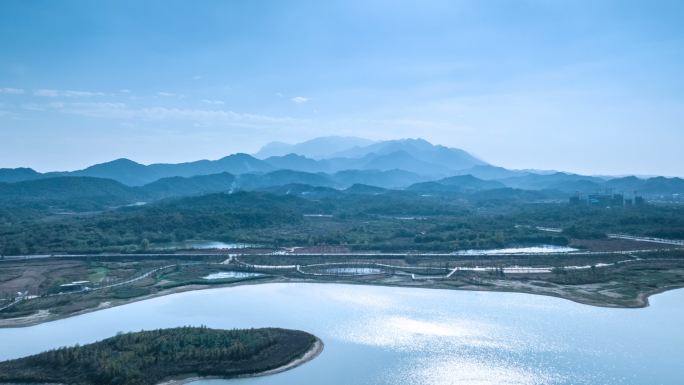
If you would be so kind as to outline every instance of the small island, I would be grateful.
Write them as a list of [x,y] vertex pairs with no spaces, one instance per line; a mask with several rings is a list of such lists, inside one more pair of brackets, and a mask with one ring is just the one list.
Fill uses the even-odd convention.
[[196,377],[214,377],[229,378],[273,373],[291,368],[315,357],[322,349],[322,342],[314,336],[302,331],[273,328],[234,330],[222,330],[203,327],[181,327],[176,328],[126,333],[84,346],[65,347],[18,359],[0,362],[0,383],[48,383],[102,385],[115,385],[119,384],[152,385],[165,381]]

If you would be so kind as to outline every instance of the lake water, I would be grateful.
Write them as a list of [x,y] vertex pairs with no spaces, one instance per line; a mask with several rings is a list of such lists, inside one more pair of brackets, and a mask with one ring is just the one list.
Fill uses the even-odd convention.
[[241,385],[374,384],[444,385],[457,384],[681,384],[684,352],[684,290],[672,291],[652,297],[652,306],[644,309],[612,309],[593,307],[555,298],[522,294],[456,291],[352,285],[302,283],[253,285],[180,293],[26,328],[0,329],[0,359],[19,357],[64,345],[83,344],[114,335],[118,332],[186,325],[205,325],[216,328],[277,326],[305,330],[322,338],[326,345],[324,352],[315,360],[293,370],[271,376],[247,379],[196,381],[194,385],[237,384]]
[[263,274],[250,272],[234,271],[225,271],[221,272],[212,273],[201,278],[208,280],[232,279],[235,279],[247,278],[263,276]]
[[504,255],[527,254],[540,254],[567,253],[579,250],[578,249],[564,246],[548,245],[539,245],[541,246],[520,247],[516,247],[496,249],[478,249],[459,251],[452,253],[455,255],[471,256],[486,255]]
[[336,268],[328,268],[323,270],[323,273],[328,274],[351,275],[363,275],[382,274],[383,270],[377,268],[359,267],[338,267]]
[[186,250],[190,249],[199,250],[224,249],[241,249],[253,247],[257,245],[242,243],[228,243],[216,241],[193,240],[191,241],[187,241],[152,247],[155,249],[160,250]]

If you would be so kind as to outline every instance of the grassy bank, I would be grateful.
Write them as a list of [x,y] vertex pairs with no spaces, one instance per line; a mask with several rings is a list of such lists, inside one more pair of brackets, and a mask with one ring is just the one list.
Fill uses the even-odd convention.
[[[338,256],[254,255],[226,261],[221,257],[198,257],[191,261],[178,259],[150,258],[136,260],[128,258],[67,260],[17,261],[3,271],[19,270],[25,275],[0,283],[0,287],[19,280],[35,285],[28,291],[37,297],[17,302],[0,311],[0,327],[26,326],[96,310],[178,292],[236,285],[287,282],[347,283],[356,284],[465,290],[504,291],[554,296],[590,305],[612,307],[646,307],[648,297],[653,294],[684,286],[684,250],[674,250],[633,254],[496,256],[452,257],[408,255],[404,257]],[[63,280],[62,272],[67,268],[73,270],[73,264],[82,264],[81,273],[85,278],[94,271],[107,273],[101,280],[106,281],[112,276],[118,279],[134,279],[159,266],[169,267],[124,285],[72,293],[54,294],[54,287],[47,285],[58,277]],[[210,280],[204,278],[210,274],[235,271],[261,274],[256,276]],[[364,267],[376,273],[359,275],[330,273],[339,267],[343,272],[345,267],[352,268]],[[546,271],[510,273],[504,269],[522,265],[531,269],[549,267]],[[69,279],[80,279],[77,274]],[[581,270],[572,267],[585,266]]]

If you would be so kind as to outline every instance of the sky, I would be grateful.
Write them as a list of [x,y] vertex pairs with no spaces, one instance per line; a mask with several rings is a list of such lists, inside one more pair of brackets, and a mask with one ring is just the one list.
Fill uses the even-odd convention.
[[344,1],[63,1],[7,0],[0,2],[0,167],[31,167],[39,171],[72,170],[122,157],[145,163],[216,159],[235,152],[253,153],[270,141],[297,142],[319,136],[358,136],[376,140],[420,137],[438,144],[461,148],[495,165],[520,169],[553,169],[589,174],[684,175],[684,2],[659,0],[545,1],[424,1],[382,0]]

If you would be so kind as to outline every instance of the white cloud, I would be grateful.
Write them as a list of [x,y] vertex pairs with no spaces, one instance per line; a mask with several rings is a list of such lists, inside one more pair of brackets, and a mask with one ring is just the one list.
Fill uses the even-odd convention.
[[175,93],[163,92],[158,92],[158,95],[164,97],[171,97],[176,95]]
[[48,110],[48,106],[44,104],[31,103],[21,104],[21,108],[28,111],[38,111],[40,112]]
[[0,88],[0,94],[23,94],[24,92],[24,90],[23,89],[11,88]]
[[55,97],[59,96],[59,91],[55,90],[42,89],[34,92],[34,95],[44,97]]
[[123,93],[127,94],[131,92],[129,89],[121,89],[120,88],[119,93]]
[[303,96],[296,96],[290,99],[290,100],[298,104],[303,104],[308,102],[311,99]]
[[192,77],[192,80],[198,80],[202,79],[202,76],[198,75],[196,75]]
[[122,103],[93,102],[85,103],[50,103],[42,106],[58,112],[95,118],[118,119],[130,121],[189,121],[199,125],[229,125],[248,127],[280,127],[284,125],[299,124],[303,121],[287,117],[276,117],[264,115],[234,112],[229,110],[211,109],[193,109],[158,107],[151,107],[135,108]]
[[201,102],[206,104],[213,105],[223,105],[225,104],[224,101],[220,100],[204,99],[202,99]]
[[34,96],[47,97],[85,97],[104,96],[104,93],[100,92],[84,91],[66,90],[44,89],[39,89],[34,92]]

